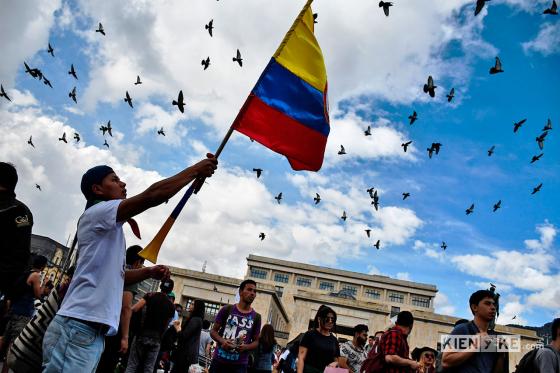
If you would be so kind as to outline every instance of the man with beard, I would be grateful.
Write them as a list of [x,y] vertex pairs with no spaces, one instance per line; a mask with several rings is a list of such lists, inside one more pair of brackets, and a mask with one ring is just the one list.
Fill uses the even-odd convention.
[[358,324],[353,328],[354,335],[352,341],[348,341],[340,345],[340,355],[339,364],[340,368],[348,368],[350,373],[358,373],[363,362],[367,357],[364,347],[368,337],[368,326],[363,324]]

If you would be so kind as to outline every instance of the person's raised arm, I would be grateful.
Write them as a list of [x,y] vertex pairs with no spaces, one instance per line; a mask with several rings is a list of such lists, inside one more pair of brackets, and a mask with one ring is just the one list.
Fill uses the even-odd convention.
[[168,200],[181,190],[185,186],[198,177],[204,178],[212,175],[216,169],[218,161],[212,154],[208,153],[207,158],[184,170],[173,176],[155,183],[143,192],[137,195],[122,201],[119,205],[117,212],[117,221],[125,221],[141,213],[150,208],[158,205]]
[[136,269],[125,270],[125,280],[124,278],[125,285],[129,285],[140,282],[146,279],[151,278],[159,280],[170,277],[170,273],[169,268],[163,265],[157,265],[155,266]]

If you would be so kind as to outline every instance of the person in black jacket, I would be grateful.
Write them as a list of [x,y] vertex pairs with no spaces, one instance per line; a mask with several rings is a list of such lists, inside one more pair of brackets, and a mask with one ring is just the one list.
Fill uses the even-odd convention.
[[198,363],[198,355],[202,325],[205,312],[205,303],[201,300],[196,300],[190,304],[189,315],[184,319],[180,328],[177,332],[177,348],[173,355],[174,364],[171,373],[187,373],[190,365]]

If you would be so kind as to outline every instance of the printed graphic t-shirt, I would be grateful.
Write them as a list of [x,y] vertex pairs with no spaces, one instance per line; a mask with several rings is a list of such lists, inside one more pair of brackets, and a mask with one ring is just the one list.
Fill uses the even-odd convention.
[[[236,305],[232,305],[229,316],[227,315],[228,311],[228,306],[222,307],[216,317],[215,321],[224,327],[222,338],[236,340],[237,343],[250,344],[257,338],[260,332],[261,324],[255,322],[257,312],[253,309],[248,313],[243,313],[239,311]],[[240,365],[248,365],[248,351],[241,353],[234,351],[226,351],[218,344],[214,354],[214,359],[222,363]]]

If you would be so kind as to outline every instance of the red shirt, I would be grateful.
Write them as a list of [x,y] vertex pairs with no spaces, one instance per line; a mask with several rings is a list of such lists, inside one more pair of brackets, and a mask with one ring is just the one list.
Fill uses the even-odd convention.
[[[387,331],[381,338],[380,343],[380,348],[384,355],[396,355],[405,359],[410,359],[409,354],[409,347],[406,339],[407,337],[402,333],[401,329],[396,326]],[[399,366],[386,364],[385,373],[410,373],[411,371],[409,367],[405,366]]]

